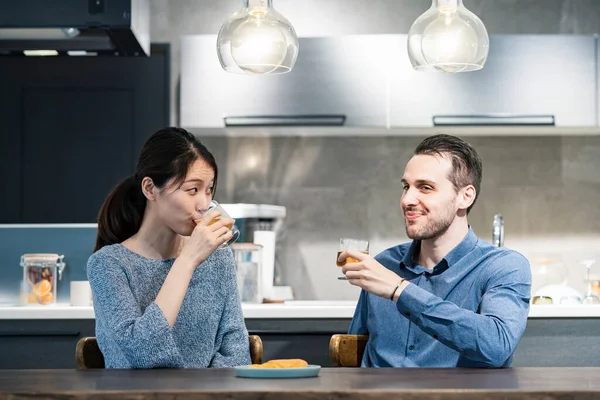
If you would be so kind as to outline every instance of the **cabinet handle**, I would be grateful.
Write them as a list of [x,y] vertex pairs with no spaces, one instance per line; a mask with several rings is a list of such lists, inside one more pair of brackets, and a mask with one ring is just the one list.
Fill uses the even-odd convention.
[[432,117],[434,126],[555,126],[555,119],[554,115],[516,115],[494,114],[485,114],[483,115],[436,115]]
[[249,127],[272,126],[344,126],[346,119],[346,115],[297,115],[289,116],[283,115],[279,116],[234,116],[224,117],[224,123],[226,127]]

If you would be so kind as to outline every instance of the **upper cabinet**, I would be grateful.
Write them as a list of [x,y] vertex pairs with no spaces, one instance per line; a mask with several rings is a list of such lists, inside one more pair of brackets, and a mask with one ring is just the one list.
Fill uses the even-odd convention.
[[220,128],[231,126],[385,126],[388,117],[387,72],[389,54],[398,50],[390,45],[395,43],[395,37],[390,35],[351,36],[324,38],[301,38],[299,55],[295,67],[288,74],[255,76],[230,74],[222,70],[216,54],[216,36],[183,36],[181,43],[180,126],[188,128]]
[[551,125],[567,127],[589,127],[597,125],[597,82],[596,41],[593,36],[559,35],[511,35],[490,37],[490,53],[485,67],[479,71],[452,75],[417,72],[413,70],[406,54],[406,36],[399,34],[395,48],[395,69],[390,77],[390,120],[393,127],[430,127],[440,125]]
[[[256,76],[231,74],[222,70],[216,54],[216,36],[183,36],[181,46],[180,125],[187,128],[264,127],[278,127],[274,132],[293,134],[299,132],[279,127],[329,126],[365,127],[365,134],[377,133],[372,128],[401,132],[403,128],[445,126],[517,126],[596,127],[598,123],[597,40],[594,36],[562,35],[519,35],[491,36],[490,53],[485,67],[479,71],[455,74],[418,72],[413,70],[408,59],[406,44],[407,35],[363,35],[317,38],[301,38],[298,60],[293,70],[288,74]],[[311,130],[326,133],[333,130]]]
[[96,223],[99,209],[111,189],[135,170],[137,155],[150,134],[169,124],[169,45],[152,45],[152,57],[0,57],[0,119],[4,123],[0,139],[0,179],[3,185],[0,197],[0,223]]

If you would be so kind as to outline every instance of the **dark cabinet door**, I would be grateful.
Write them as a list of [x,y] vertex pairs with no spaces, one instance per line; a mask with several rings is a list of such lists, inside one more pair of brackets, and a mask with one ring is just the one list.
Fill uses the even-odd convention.
[[12,79],[12,71],[5,71],[2,65],[2,58],[0,58],[0,223],[13,223],[20,222],[21,214],[21,144],[20,119],[19,115],[20,105],[13,96],[19,93],[19,84]]
[[[33,88],[22,93],[23,114],[22,137],[22,213],[24,222],[38,223],[43,222],[93,222],[95,215],[108,191],[131,170],[134,158],[133,121],[133,92],[129,90],[99,90],[80,88],[69,90],[49,88]],[[99,110],[102,117],[96,118]]]
[[22,319],[20,320],[0,320],[0,369],[72,369],[77,368],[75,357],[76,344],[80,338],[88,336],[95,336],[95,319],[73,319],[63,320],[51,319],[47,320],[39,319]]
[[0,223],[76,223],[95,222],[98,209],[111,188],[134,171],[137,156],[145,140],[156,130],[168,125],[169,115],[169,59],[168,46],[154,46],[152,57],[102,57],[0,58],[0,117],[5,122],[0,143],[0,178],[4,187],[0,202]]

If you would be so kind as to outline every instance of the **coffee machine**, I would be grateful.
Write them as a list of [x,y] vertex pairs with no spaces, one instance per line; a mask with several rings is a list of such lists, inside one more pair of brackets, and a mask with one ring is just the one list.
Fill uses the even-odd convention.
[[286,209],[284,206],[260,204],[233,203],[229,204],[220,204],[234,220],[236,226],[240,232],[240,236],[237,241],[238,243],[247,242],[254,242],[254,231],[278,231],[286,215]]

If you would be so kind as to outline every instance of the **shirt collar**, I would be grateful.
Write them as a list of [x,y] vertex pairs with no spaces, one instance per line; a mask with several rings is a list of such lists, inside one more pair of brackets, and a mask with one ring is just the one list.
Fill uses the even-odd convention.
[[471,252],[477,243],[478,240],[470,225],[467,234],[461,242],[444,257],[449,267],[455,264],[470,252]]
[[401,264],[410,269],[414,268],[416,265],[415,259],[415,255],[420,249],[420,244],[421,244],[420,240],[413,240],[408,250],[405,254],[401,261]]
[[[475,246],[478,240],[471,227],[469,226],[468,232],[461,242],[446,255],[434,268],[432,272],[441,272],[455,264],[472,250]],[[420,250],[421,240],[413,240],[408,251],[405,254],[401,261],[401,266],[403,265],[414,272],[421,273],[427,270],[423,267],[418,265],[415,260],[415,254]]]

